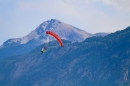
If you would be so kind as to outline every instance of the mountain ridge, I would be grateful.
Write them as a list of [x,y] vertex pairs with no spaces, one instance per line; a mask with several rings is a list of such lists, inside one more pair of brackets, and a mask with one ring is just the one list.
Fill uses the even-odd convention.
[[81,42],[77,42],[71,43],[73,42],[63,40],[64,45],[65,46],[61,47],[58,46],[53,43],[57,41],[50,42],[49,41],[50,45],[48,49],[45,53],[41,54],[40,54],[39,50],[44,46],[44,44],[37,47],[34,50],[27,54],[16,56],[11,57],[1,60],[0,61],[0,83],[1,85],[20,86],[71,86],[120,86],[129,86],[130,84],[130,65],[130,33],[130,27],[126,28],[126,29],[112,33],[104,37],[100,36],[90,37]]

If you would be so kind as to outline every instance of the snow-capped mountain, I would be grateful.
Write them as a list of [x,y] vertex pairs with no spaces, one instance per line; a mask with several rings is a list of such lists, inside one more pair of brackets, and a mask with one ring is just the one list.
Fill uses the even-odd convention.
[[10,39],[5,42],[4,42],[2,46],[8,46],[17,45],[29,43],[35,43],[39,44],[51,41],[51,40],[55,40],[55,39],[47,35],[46,36],[46,31],[49,30],[50,30],[54,32],[62,39],[69,40],[73,42],[77,41],[81,41],[87,38],[88,37],[92,36],[93,35],[82,30],[68,24],[67,24],[55,19],[51,19],[51,20],[46,21],[39,25],[37,28],[27,35],[21,38],[16,38]]
[[[18,55],[30,52],[32,50],[38,46],[39,45],[43,44],[52,40],[55,40],[55,38],[51,37],[48,35],[46,33],[47,30],[53,31],[55,33],[62,39],[68,40],[72,42],[82,41],[89,37],[94,36],[96,35],[89,33],[87,33],[87,32],[77,28],[73,26],[55,19],[51,19],[51,20],[46,21],[42,23],[34,30],[25,36],[21,37],[23,38],[18,38],[8,39],[8,40],[4,42],[2,46],[0,46],[0,59],[3,58],[11,56]],[[8,55],[7,53],[8,51]],[[63,44],[64,46],[64,43]],[[40,53],[40,50],[39,51]]]

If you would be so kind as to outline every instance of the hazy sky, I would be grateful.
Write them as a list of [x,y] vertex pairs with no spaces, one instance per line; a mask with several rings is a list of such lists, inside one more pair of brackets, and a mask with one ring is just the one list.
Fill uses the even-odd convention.
[[90,33],[103,32],[113,32],[119,30],[125,29],[126,27],[130,26],[130,0],[0,0],[0,45],[5,41],[10,38],[16,38],[25,36],[37,27],[43,22],[52,19],[57,19],[63,22],[67,23],[84,30]]

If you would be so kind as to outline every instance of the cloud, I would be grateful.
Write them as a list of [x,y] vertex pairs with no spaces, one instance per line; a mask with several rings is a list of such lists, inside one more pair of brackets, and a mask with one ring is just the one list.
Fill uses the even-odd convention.
[[79,2],[77,3],[83,2],[87,4],[89,3],[93,3],[102,2],[107,5],[110,6],[112,6],[117,9],[122,11],[129,12],[130,12],[130,0],[79,0],[81,1],[75,0],[61,0],[66,3],[70,3]]
[[[128,4],[130,1],[128,0],[79,0],[81,1],[73,0],[56,0],[58,1],[52,0],[53,1],[47,0],[43,0],[45,1],[33,2],[25,2],[23,1],[19,2],[19,7],[24,11],[32,11],[42,13],[42,14],[50,16],[50,18],[58,18],[62,21],[64,21],[68,23],[76,26],[76,24],[79,28],[86,29],[84,28],[89,28],[88,31],[93,32],[98,32],[100,28],[101,31],[112,31],[116,28],[117,29],[120,27],[115,27],[117,26],[115,25],[120,26],[120,24],[124,25],[125,21],[121,15],[124,15],[125,17],[125,14],[121,14],[120,12],[117,12],[117,9],[119,10],[123,11],[128,12],[130,11],[129,8],[130,7]],[[117,8],[115,9],[111,9],[114,8],[112,7]],[[128,6],[127,7],[127,8],[124,7]],[[123,19],[123,22],[120,21],[122,21]],[[98,28],[97,30],[95,29]],[[114,12],[111,12],[112,11]],[[129,19],[129,16],[128,17]]]
[[[104,18],[108,19],[106,20],[111,19],[112,21],[112,17],[114,20],[114,16],[118,16],[119,18],[115,20],[123,20],[119,17],[123,15],[126,16],[128,16],[124,14],[124,10],[126,12],[130,12],[130,4],[129,6],[130,0],[56,0],[58,1],[52,0],[42,0],[38,1],[31,2],[23,1],[19,1],[18,5],[21,10],[27,12],[33,12],[37,13],[42,14],[45,16],[49,16],[49,18],[58,18],[63,21],[66,20],[65,22],[76,25],[75,24],[77,23],[70,23],[73,22],[83,21],[81,22],[85,21],[85,23],[89,23],[91,21],[93,23],[95,23],[95,20],[92,21],[93,17],[98,20],[103,19],[103,17],[104,16],[100,14],[103,14],[107,16],[108,17],[104,17]],[[119,10],[123,11],[122,14],[119,12],[117,12],[117,9]],[[80,24],[81,27],[86,25],[84,25]],[[116,8],[116,9],[112,9],[113,7]],[[67,21],[72,21],[70,22]],[[98,16],[99,15],[101,16]],[[129,19],[129,16],[128,17]]]
[[[41,12],[47,15],[47,14],[58,15],[68,17],[74,17],[79,18],[87,15],[84,14],[79,12],[78,8],[74,5],[72,4],[68,4],[69,0],[64,0],[63,2],[59,0],[58,2],[52,1],[48,1],[34,2],[35,3],[30,2],[26,3],[28,2],[19,2],[19,4],[18,4],[20,9],[24,11],[28,11]],[[66,2],[68,3],[63,3]]]
[[130,0],[99,0],[101,1],[108,5],[112,6],[117,9],[120,10],[128,12],[130,12]]

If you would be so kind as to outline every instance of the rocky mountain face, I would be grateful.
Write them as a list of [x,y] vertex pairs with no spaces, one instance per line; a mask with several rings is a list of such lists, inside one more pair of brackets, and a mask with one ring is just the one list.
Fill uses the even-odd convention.
[[49,30],[53,31],[54,32],[59,35],[60,38],[63,39],[68,40],[73,42],[82,41],[91,36],[93,35],[82,30],[68,24],[67,24],[55,19],[51,19],[51,20],[46,21],[39,25],[37,28],[27,35],[21,38],[16,38],[10,39],[4,42],[0,49],[0,58],[3,58],[15,55],[17,55],[29,52],[30,51],[36,47],[37,46],[41,44],[43,44],[56,39],[54,39],[54,38],[47,35],[46,36],[46,31]]
[[73,43],[72,42],[63,40],[64,45],[63,46],[63,47],[58,46],[58,43],[55,41],[49,42],[49,46],[47,51],[46,52],[42,54],[39,52],[44,45],[41,45],[36,48],[29,53],[27,54],[16,56],[11,57],[1,60],[0,61],[0,85],[3,86],[130,86],[130,27],[129,27],[124,30],[115,32],[108,35],[104,37],[100,36],[91,37],[81,42],[77,42]]

